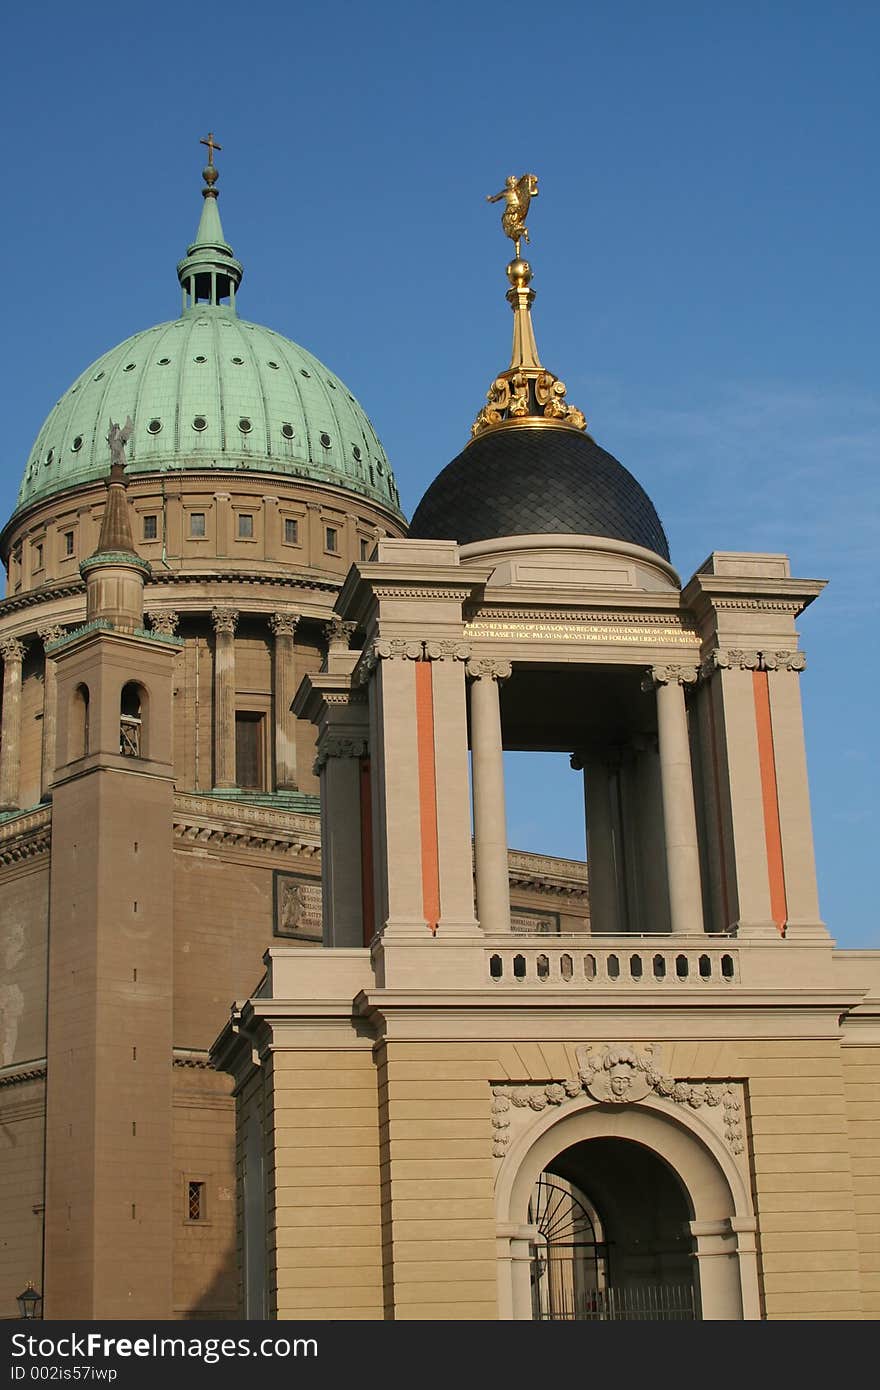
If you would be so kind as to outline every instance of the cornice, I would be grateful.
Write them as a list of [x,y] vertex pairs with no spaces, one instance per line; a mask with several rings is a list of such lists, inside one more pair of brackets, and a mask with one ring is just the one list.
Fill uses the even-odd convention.
[[51,807],[45,806],[12,816],[0,822],[0,866],[5,867],[26,861],[48,852],[51,844]]
[[190,845],[209,845],[217,849],[287,854],[294,848],[299,855],[308,858],[320,855],[320,817],[256,806],[228,803],[218,798],[203,798],[193,794],[174,794],[173,831],[175,841],[182,847]]
[[10,1087],[36,1080],[44,1079],[47,1074],[47,1066],[46,1059],[35,1059],[25,1063],[6,1067],[0,1069],[0,1087]]

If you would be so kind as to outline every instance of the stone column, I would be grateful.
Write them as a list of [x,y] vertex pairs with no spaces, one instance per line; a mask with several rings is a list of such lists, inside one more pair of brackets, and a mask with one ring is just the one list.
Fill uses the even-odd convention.
[[[41,801],[51,800],[51,785],[54,778],[56,762],[57,708],[57,672],[55,660],[45,652],[44,662],[42,738],[41,751]],[[49,625],[39,629],[38,634],[45,648],[62,637],[67,629],[59,625]]]
[[697,668],[669,666],[653,668],[645,683],[647,688],[656,687],[658,730],[665,843],[672,934],[697,933],[703,931],[701,882],[688,728],[683,685],[696,683]]
[[499,690],[499,682],[509,677],[512,669],[510,662],[488,659],[468,661],[467,672],[472,681],[470,693],[476,894],[478,919],[484,933],[510,932],[510,899],[507,837]]
[[613,838],[608,767],[604,759],[588,750],[580,750],[571,755],[571,768],[583,771],[591,932],[616,933],[621,930]]
[[689,1226],[694,1242],[694,1256],[698,1264],[700,1301],[702,1320],[744,1320],[744,1311],[736,1236],[731,1229],[730,1220],[713,1221],[690,1221]]
[[320,778],[323,944],[329,947],[361,948],[364,943],[360,784],[361,759],[369,752],[366,738],[341,737],[325,731],[319,738],[314,770]]
[[238,618],[238,611],[230,608],[215,608],[211,615],[215,633],[214,676],[214,787],[220,789],[230,789],[236,787],[235,772],[235,661],[234,636]]
[[22,665],[26,647],[20,640],[10,637],[0,641],[0,653],[3,659],[3,682],[2,737],[0,741],[0,811],[10,811],[19,809],[19,781],[20,759]]
[[277,612],[269,618],[269,626],[274,636],[273,661],[274,733],[275,768],[275,790],[297,790],[296,716],[290,711],[297,685],[294,650],[294,634],[300,615],[295,613]]

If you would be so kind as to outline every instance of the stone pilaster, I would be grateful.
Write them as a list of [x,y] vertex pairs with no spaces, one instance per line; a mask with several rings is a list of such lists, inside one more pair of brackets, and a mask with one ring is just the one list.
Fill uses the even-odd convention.
[[214,786],[219,789],[235,788],[235,631],[238,619],[238,611],[230,608],[215,608],[211,615],[215,633],[214,670]]
[[499,683],[511,675],[510,662],[487,659],[468,661],[467,673],[471,680],[470,696],[477,916],[484,933],[510,932],[510,903],[502,738],[500,712]]
[[20,640],[11,637],[0,640],[0,653],[3,659],[3,684],[2,735],[0,739],[0,811],[10,811],[19,809],[19,776],[20,764],[22,664],[26,648]]
[[645,683],[648,688],[655,687],[657,694],[657,713],[664,829],[672,934],[697,933],[703,930],[701,881],[688,727],[683,686],[697,682],[697,667],[666,666],[653,668]]
[[[57,728],[57,670],[55,660],[45,652],[44,663],[42,735],[41,750],[41,801],[51,800],[51,785],[55,775]],[[67,629],[59,625],[49,625],[39,629],[38,635],[45,648],[62,637]]]
[[274,637],[273,659],[275,790],[297,790],[296,718],[290,709],[297,686],[294,645],[294,634],[300,618],[299,613],[275,612],[268,621]]

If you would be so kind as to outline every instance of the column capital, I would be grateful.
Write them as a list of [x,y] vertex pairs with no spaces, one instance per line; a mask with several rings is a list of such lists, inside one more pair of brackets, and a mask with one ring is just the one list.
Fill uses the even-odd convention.
[[423,642],[398,637],[398,638],[374,640],[369,647],[365,649],[357,665],[354,679],[356,684],[366,684],[380,661],[399,659],[417,661],[422,660],[424,656]]
[[218,607],[212,610],[211,619],[216,633],[234,635],[239,617],[239,611],[232,608]]
[[688,685],[696,683],[699,672],[697,666],[668,665],[652,667],[642,680],[642,691],[649,691],[657,687],[672,684]]
[[350,640],[356,629],[356,623],[344,620],[338,614],[331,614],[329,620],[324,624],[323,631],[324,638],[330,651],[349,650]]
[[471,658],[471,645],[461,640],[427,640],[424,645],[426,659],[431,661],[448,659],[466,662]]
[[700,674],[703,679],[709,679],[716,670],[730,670],[728,669],[771,671],[786,670],[800,673],[805,669],[807,664],[805,652],[798,650],[765,651],[754,649],[715,648],[707,654],[700,665]]
[[173,636],[176,632],[179,622],[179,614],[171,610],[146,610],[144,616],[148,620],[152,630],[162,635]]
[[501,660],[490,658],[479,658],[468,661],[466,670],[469,678],[476,680],[488,678],[500,682],[509,678],[512,672],[512,665],[510,661]]
[[38,635],[44,647],[59,640],[66,635],[67,630],[62,624],[48,624],[38,629]]
[[0,654],[5,662],[22,662],[26,651],[26,644],[19,639],[14,637],[8,637],[0,639]]
[[338,736],[328,736],[321,740],[313,767],[314,774],[318,776],[330,758],[340,758],[359,759],[366,756],[369,750],[367,741],[363,739],[356,739]]
[[275,611],[268,619],[268,625],[275,637],[294,637],[295,630],[301,620],[301,614],[294,612]]

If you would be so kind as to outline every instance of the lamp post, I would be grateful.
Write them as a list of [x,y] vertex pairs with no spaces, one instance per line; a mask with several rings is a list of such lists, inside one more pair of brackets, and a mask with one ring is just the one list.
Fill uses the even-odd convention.
[[29,1320],[41,1317],[42,1295],[35,1290],[33,1281],[28,1281],[26,1288],[17,1297],[21,1318]]

